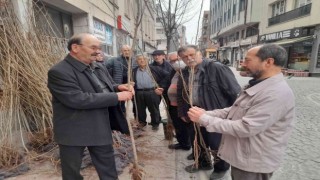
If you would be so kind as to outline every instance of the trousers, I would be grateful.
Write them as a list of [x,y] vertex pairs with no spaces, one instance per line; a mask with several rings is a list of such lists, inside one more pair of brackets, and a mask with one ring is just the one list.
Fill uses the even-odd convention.
[[[114,153],[112,145],[104,145],[100,146],[89,146],[87,147],[91,156],[92,162],[96,169],[100,180],[117,180],[118,178],[115,163]],[[62,172],[62,176],[63,180],[82,180],[83,178],[80,173],[80,169],[84,150],[86,146],[73,146],[59,145],[61,164]]]

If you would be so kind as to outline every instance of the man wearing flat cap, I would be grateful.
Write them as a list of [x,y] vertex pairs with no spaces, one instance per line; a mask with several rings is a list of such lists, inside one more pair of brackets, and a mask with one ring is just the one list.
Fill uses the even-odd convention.
[[169,99],[167,93],[167,91],[171,83],[171,80],[173,76],[175,73],[174,69],[172,67],[169,62],[165,60],[165,52],[162,50],[155,50],[152,54],[154,61],[152,64],[154,66],[158,66],[162,68],[165,71],[169,72],[169,75],[162,79],[160,83],[164,85],[164,87],[161,87],[164,89],[163,94],[163,96],[165,100],[167,105],[169,105]]

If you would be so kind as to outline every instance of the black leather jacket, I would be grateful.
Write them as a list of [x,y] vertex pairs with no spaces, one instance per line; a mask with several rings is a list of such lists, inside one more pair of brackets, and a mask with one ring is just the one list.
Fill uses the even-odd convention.
[[[200,79],[198,91],[199,99],[199,106],[207,110],[221,109],[232,105],[236,99],[241,88],[236,79],[233,73],[228,66],[226,66],[216,61],[211,61],[204,59],[200,67]],[[186,94],[185,90],[188,90],[188,87],[184,88],[182,80],[180,76],[178,83],[177,92],[178,114],[179,117],[187,117],[187,113],[190,107],[189,103],[187,102],[188,98]],[[188,85],[189,69],[187,66],[186,68],[182,70],[182,74],[185,84]]]

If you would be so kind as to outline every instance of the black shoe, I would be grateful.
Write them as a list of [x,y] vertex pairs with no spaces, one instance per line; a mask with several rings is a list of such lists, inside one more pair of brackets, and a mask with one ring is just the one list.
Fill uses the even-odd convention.
[[148,123],[140,122],[139,121],[138,128],[144,128],[147,124]]
[[159,129],[159,124],[158,126],[154,125],[153,127],[152,125],[152,130],[156,130],[155,131]]
[[170,149],[179,149],[186,150],[190,150],[191,147],[189,146],[182,146],[182,145],[178,143],[176,144],[172,144],[167,147]]
[[210,180],[215,180],[223,178],[226,174],[227,171],[218,172],[214,172],[214,170],[210,176]]
[[196,168],[194,164],[188,166],[187,167],[186,165],[185,170],[190,173],[194,173],[200,170],[209,170],[213,169],[213,166],[212,165],[208,166],[200,166],[200,164],[198,168]]
[[194,156],[193,151],[191,154],[187,156],[187,160],[194,160]]

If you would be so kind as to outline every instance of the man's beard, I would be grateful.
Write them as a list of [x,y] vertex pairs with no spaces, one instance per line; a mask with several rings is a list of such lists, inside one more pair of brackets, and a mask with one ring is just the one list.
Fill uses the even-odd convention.
[[263,71],[261,70],[257,70],[254,72],[253,72],[249,70],[247,70],[247,76],[249,77],[253,77],[253,79],[259,79],[262,75]]

